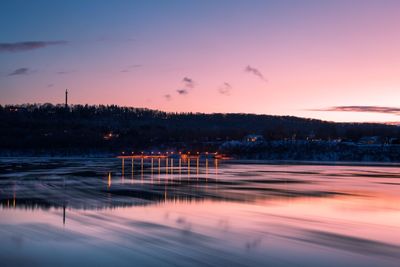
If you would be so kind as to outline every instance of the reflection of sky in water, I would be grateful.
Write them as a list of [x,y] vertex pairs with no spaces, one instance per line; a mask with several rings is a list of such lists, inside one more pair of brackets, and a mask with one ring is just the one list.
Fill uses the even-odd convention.
[[[397,167],[335,166],[237,164],[190,159],[190,163],[176,159],[135,160],[125,159],[123,166],[119,160],[94,160],[72,159],[68,160],[38,159],[29,160],[3,159],[0,163],[0,258],[3,266],[119,266],[143,265],[148,266],[257,266],[397,266],[400,259],[400,181]],[[65,225],[62,219],[65,210]]]

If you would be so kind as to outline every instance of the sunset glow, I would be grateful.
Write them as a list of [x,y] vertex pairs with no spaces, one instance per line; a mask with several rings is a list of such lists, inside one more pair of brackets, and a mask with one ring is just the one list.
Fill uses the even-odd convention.
[[249,113],[298,116],[337,121],[395,122],[399,120],[398,114],[381,112],[326,111],[336,106],[362,106],[397,107],[400,96],[400,30],[400,1],[360,1],[250,1],[199,1],[157,1],[118,1],[112,4],[108,1],[2,1],[0,11],[0,104],[43,103],[63,103],[65,88],[69,89],[70,104],[112,104],[182,112],[198,112]]
[[35,265],[43,267],[98,266],[198,267],[325,266],[399,267],[400,257],[400,119],[400,0],[64,0],[0,0],[0,266],[18,267]]

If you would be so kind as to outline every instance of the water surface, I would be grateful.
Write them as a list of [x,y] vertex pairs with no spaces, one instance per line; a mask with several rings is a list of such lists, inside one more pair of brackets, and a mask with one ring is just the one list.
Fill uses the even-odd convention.
[[2,158],[0,162],[0,260],[2,266],[230,266],[400,266],[400,168],[396,166],[357,166],[274,164],[204,160],[181,161],[174,159],[134,160],[106,159]]

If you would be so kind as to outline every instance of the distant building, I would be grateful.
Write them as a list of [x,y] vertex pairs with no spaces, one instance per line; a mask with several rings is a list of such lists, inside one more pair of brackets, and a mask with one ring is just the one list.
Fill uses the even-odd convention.
[[244,137],[244,139],[245,142],[262,142],[264,141],[264,137],[262,135],[250,134]]
[[108,141],[119,137],[119,134],[114,134],[116,133],[108,132],[110,133],[106,133],[103,137],[103,139]]
[[378,144],[382,144],[382,141],[380,137],[378,136],[365,136],[367,137],[363,137],[359,139],[358,144],[361,145],[369,145]]

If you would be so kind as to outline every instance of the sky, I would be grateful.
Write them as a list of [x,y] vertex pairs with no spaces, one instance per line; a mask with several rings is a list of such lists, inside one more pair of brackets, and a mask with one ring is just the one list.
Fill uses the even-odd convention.
[[152,0],[136,1],[68,0],[36,1],[2,0],[0,4],[0,104],[45,103],[63,103],[65,88],[69,89],[69,102],[73,104],[113,104],[177,112],[244,113],[299,116],[334,121],[379,122],[398,122],[400,117],[400,0],[346,0],[325,1],[280,0],[272,1],[238,0],[158,1]]

